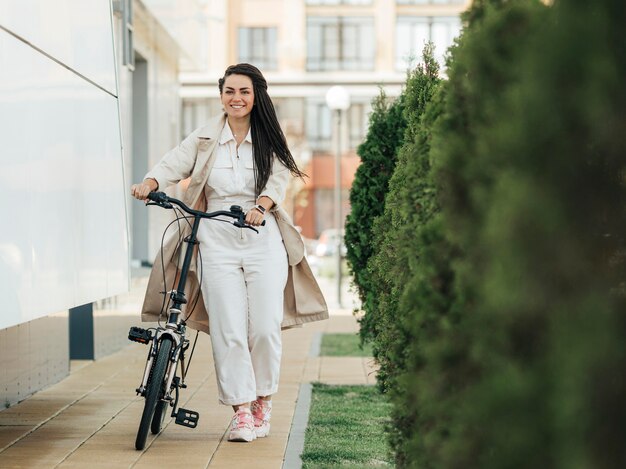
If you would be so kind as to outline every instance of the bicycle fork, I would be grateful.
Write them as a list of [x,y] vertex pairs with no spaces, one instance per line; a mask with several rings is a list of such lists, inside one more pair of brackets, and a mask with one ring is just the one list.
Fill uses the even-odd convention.
[[[150,345],[149,351],[143,376],[140,386],[136,389],[137,394],[144,397],[154,362],[155,358],[158,354],[160,341],[163,336],[169,337],[172,341],[174,345],[168,363],[163,383],[164,394],[161,400],[167,402],[172,408],[171,417],[175,417],[175,423],[186,427],[195,428],[199,419],[199,412],[181,408],[177,409],[179,397],[179,388],[186,388],[185,379],[185,369],[184,352],[185,340],[168,330],[158,329],[156,334],[153,338],[151,331],[146,331],[137,327],[132,327],[129,333],[129,339],[138,342]],[[176,375],[179,358],[181,363],[181,369],[182,379]],[[175,398],[172,397],[172,390],[175,390]]]

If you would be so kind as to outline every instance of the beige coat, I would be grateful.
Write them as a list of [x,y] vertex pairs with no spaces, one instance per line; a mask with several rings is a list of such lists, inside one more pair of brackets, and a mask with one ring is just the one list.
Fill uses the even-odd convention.
[[[156,178],[160,190],[185,178],[191,177],[189,186],[183,197],[183,202],[189,206],[204,210],[206,202],[204,190],[216,156],[219,136],[225,124],[225,115],[220,115],[210,121],[208,125],[196,130],[177,147],[166,154],[160,162],[147,176]],[[288,257],[289,269],[288,278],[284,293],[284,313],[282,327],[287,328],[328,318],[328,308],[318,285],[304,256],[304,243],[288,214],[278,205],[272,209],[282,236]],[[166,241],[163,247],[163,257],[159,251],[151,272],[142,310],[142,321],[156,321],[162,309],[164,301],[164,290],[171,291],[179,273],[176,260],[186,248],[186,242],[182,248],[178,245],[179,237],[177,232]],[[195,329],[209,333],[208,317],[198,279],[196,257],[194,256],[188,277],[185,292],[189,308],[195,304],[193,311],[189,312],[183,306],[183,314],[188,325]],[[267,186],[268,191],[281,182],[270,176]],[[182,237],[188,236],[192,229],[184,222]],[[163,269],[162,258],[164,259],[166,283],[167,287],[163,287]],[[195,295],[199,295],[197,303]]]

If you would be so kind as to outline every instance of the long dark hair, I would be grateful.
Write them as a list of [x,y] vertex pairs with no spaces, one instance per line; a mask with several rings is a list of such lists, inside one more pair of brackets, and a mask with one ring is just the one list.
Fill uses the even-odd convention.
[[252,65],[245,63],[229,66],[218,83],[221,96],[225,80],[229,76],[235,74],[244,75],[250,78],[253,84],[254,100],[254,105],[251,112],[251,131],[255,168],[254,172],[255,178],[255,192],[257,197],[265,187],[271,173],[274,154],[288,169],[293,175],[303,178],[306,174],[299,170],[288,147],[285,136],[279,124],[273,104],[267,92],[267,82],[259,69]]

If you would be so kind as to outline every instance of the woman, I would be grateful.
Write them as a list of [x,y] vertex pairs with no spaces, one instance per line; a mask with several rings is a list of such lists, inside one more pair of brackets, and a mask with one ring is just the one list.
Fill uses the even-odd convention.
[[[202,267],[202,307],[186,313],[187,325],[207,332],[210,328],[220,403],[232,406],[235,412],[228,437],[230,441],[249,441],[269,435],[272,397],[278,388],[281,347],[281,328],[327,318],[326,304],[303,256],[302,240],[281,207],[290,174],[303,177],[289,150],[267,91],[267,83],[259,70],[250,64],[238,64],[228,68],[218,83],[224,114],[216,117],[206,126],[195,131],[176,148],[169,152],[146,176],[144,182],[131,186],[131,195],[144,201],[149,193],[190,177],[190,183],[184,197],[186,203],[195,206],[206,204],[206,211],[226,209],[232,205],[241,205],[246,212],[246,222],[259,230],[258,234],[229,224],[206,220],[202,222],[198,233]],[[163,290],[161,256],[157,256],[149,284],[143,312],[143,320],[153,320],[162,299],[150,292]],[[164,249],[164,260],[175,258],[176,248],[171,241]],[[195,276],[190,276],[188,298],[193,297]],[[175,275],[175,264],[169,261],[170,279]]]

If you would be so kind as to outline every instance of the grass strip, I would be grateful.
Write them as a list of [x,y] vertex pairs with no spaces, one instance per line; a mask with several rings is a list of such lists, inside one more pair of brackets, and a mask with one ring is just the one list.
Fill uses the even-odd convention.
[[363,347],[361,347],[359,336],[356,334],[342,333],[336,333],[332,334],[323,334],[320,351],[320,356],[351,356],[372,357],[372,348],[370,344],[367,344]]
[[304,469],[349,468],[370,468],[393,467],[392,458],[388,446],[384,427],[389,418],[391,406],[374,386],[352,385],[343,385],[337,386],[313,383],[311,405],[302,458]]

